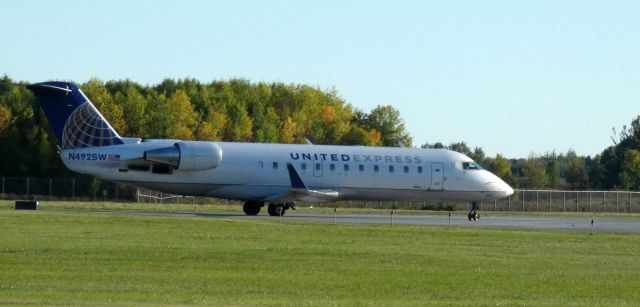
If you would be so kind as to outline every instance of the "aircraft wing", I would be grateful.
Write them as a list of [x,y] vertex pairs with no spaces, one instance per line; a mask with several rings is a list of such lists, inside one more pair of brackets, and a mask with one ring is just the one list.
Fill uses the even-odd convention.
[[339,191],[329,189],[321,190],[314,190],[308,189],[297,172],[292,164],[288,163],[287,166],[291,183],[291,189],[289,191],[268,197],[264,200],[273,203],[288,203],[296,200],[300,201],[315,202],[327,202],[336,200],[339,196]]

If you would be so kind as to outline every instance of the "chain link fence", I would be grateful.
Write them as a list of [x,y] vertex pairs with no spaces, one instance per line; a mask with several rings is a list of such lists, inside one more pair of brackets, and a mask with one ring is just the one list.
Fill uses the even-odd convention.
[[[76,201],[108,201],[121,202],[206,204],[220,202],[227,204],[241,204],[241,202],[211,199],[213,198],[177,195],[144,189],[139,189],[129,185],[105,181],[89,176],[65,178],[3,177],[1,177],[0,199],[26,199]],[[598,212],[621,213],[640,213],[640,192],[628,191],[581,191],[559,190],[515,190],[514,194],[506,198],[494,201],[480,203],[480,209],[484,211],[532,212]],[[322,204],[319,206],[358,208],[388,209],[429,210],[442,210],[453,211],[468,210],[470,204],[463,202],[433,202],[367,201],[344,201],[342,202]],[[318,206],[318,204],[304,203],[297,203],[298,206]]]

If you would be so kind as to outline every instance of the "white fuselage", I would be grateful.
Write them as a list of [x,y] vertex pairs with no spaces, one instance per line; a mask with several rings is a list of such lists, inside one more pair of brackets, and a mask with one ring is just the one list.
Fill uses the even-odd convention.
[[329,200],[432,201],[486,201],[505,197],[513,193],[512,189],[498,177],[483,169],[464,169],[463,163],[472,161],[469,157],[453,151],[441,149],[395,148],[379,147],[279,144],[215,142],[222,152],[222,162],[213,169],[197,171],[184,171],[179,168],[155,167],[150,163],[141,160],[143,152],[173,145],[176,140],[152,140],[119,145],[62,150],[60,154],[66,166],[72,170],[108,180],[127,183],[137,186],[182,195],[197,195],[240,200],[265,201],[271,196],[288,192],[292,187],[286,164],[291,163],[309,189],[337,191],[337,198]]

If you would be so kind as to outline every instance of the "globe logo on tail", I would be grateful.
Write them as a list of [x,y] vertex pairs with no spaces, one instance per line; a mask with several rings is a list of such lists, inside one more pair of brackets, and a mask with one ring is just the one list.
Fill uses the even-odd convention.
[[63,132],[61,145],[63,149],[81,148],[85,147],[104,146],[114,145],[123,143],[119,136],[91,103],[87,101],[75,109],[66,121]]

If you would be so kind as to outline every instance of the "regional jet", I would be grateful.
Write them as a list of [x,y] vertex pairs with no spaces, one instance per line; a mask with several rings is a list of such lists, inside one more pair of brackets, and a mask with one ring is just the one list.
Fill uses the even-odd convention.
[[463,154],[445,149],[402,148],[300,144],[280,144],[221,142],[121,137],[75,84],[64,82],[44,82],[29,85],[46,116],[58,141],[59,154],[66,167],[73,171],[94,176],[102,179],[175,194],[212,197],[244,201],[243,210],[246,215],[257,215],[265,204],[271,216],[281,216],[298,201],[313,202],[330,202],[344,200],[392,201],[457,201],[470,202],[476,207],[477,202],[494,200],[513,194],[513,188]]

